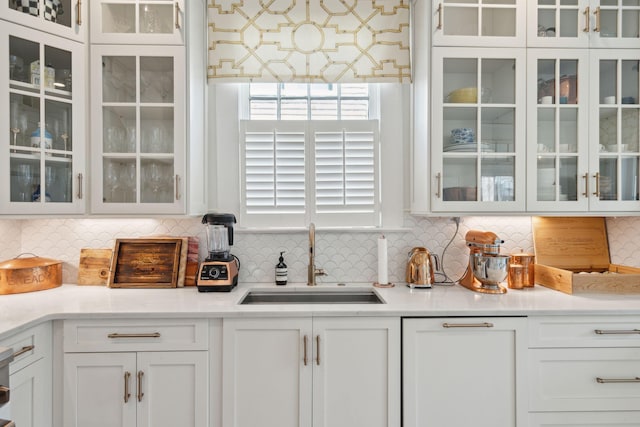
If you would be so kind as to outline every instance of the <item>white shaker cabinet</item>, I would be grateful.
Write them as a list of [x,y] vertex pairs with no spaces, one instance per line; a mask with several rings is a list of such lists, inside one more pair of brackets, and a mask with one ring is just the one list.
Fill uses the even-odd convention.
[[87,36],[88,13],[89,0],[7,0],[0,2],[0,16],[9,21],[44,32],[79,41],[85,41]]
[[403,319],[403,427],[454,427],[465,426],[488,427],[505,427],[526,426],[527,407],[526,388],[526,318],[423,318]]
[[223,426],[228,427],[311,427],[398,427],[400,423],[400,327],[398,318],[292,318],[224,319],[223,331]]

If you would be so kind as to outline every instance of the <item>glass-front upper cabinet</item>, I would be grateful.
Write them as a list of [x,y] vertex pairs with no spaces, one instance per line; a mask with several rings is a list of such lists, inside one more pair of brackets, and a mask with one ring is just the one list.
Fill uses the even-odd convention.
[[570,50],[554,49],[528,49],[528,81],[527,85],[528,115],[527,156],[529,160],[527,174],[527,210],[532,211],[550,212],[561,211],[585,211],[589,209],[588,176],[589,135],[588,131],[589,81],[589,62],[588,51],[577,49]]
[[432,0],[432,45],[437,46],[467,46],[506,47],[524,47],[526,42],[526,7],[527,1],[523,0]]
[[90,0],[0,0],[0,15],[4,19],[39,30],[79,41],[86,41],[87,6]]
[[527,46],[546,47],[578,47],[637,48],[640,43],[640,0],[537,0],[528,2],[528,15]]
[[432,101],[431,166],[432,176],[431,189],[432,211],[437,212],[484,212],[523,211],[525,207],[525,67],[526,57],[524,49],[512,49],[507,52],[494,49],[435,48],[432,54]]
[[639,70],[640,54],[639,49],[623,50],[591,51],[590,66],[593,76],[591,80],[592,105],[590,120],[591,155],[589,167],[591,171],[589,189],[592,199],[590,209],[600,211],[640,211],[640,146],[640,90],[639,86],[640,78]]
[[132,46],[105,46],[92,46],[91,66],[96,72],[92,87],[92,173],[92,212],[97,213],[185,213],[184,195],[185,141],[184,49],[180,47]]
[[1,159],[4,178],[0,179],[0,199],[3,213],[24,214],[37,214],[80,213],[84,212],[83,188],[84,152],[85,143],[83,81],[83,45],[79,43],[40,32],[18,25],[7,23],[0,30],[0,36],[3,42],[0,48],[0,55],[7,59],[0,73],[1,103],[0,126],[5,136],[0,141],[0,150],[4,153]]
[[153,44],[180,45],[184,44],[184,25],[185,21],[184,0],[155,0],[151,1],[143,0],[100,0],[92,2],[91,21],[91,43],[106,44]]

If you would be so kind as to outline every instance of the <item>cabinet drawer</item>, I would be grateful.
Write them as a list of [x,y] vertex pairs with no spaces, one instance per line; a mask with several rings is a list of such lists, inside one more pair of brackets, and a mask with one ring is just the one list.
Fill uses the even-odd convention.
[[529,348],[557,347],[640,347],[640,316],[587,316],[583,317],[565,316],[546,316],[542,317],[530,317],[529,322]]
[[13,348],[14,360],[10,365],[10,375],[29,365],[45,357],[50,358],[52,349],[52,327],[50,321],[26,330],[1,341],[0,346]]
[[570,412],[534,413],[530,413],[529,420],[529,427],[628,427],[640,427],[640,412],[634,411],[621,411],[617,412]]
[[152,319],[136,320],[72,320],[64,322],[64,352],[129,351],[206,350],[208,346],[208,321],[204,319],[197,320],[177,319]]
[[530,411],[588,411],[633,410],[640,408],[640,348],[576,348],[574,349],[534,349],[529,351],[530,405]]

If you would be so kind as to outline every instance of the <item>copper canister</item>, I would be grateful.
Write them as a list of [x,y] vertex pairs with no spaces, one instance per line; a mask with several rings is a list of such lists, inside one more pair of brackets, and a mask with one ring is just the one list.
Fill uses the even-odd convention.
[[[513,274],[514,285],[514,289],[533,287],[535,283],[535,255],[521,252],[515,254],[511,254],[511,258],[508,279],[511,279]],[[512,283],[508,282],[510,289]]]
[[6,261],[0,262],[0,295],[29,292],[50,289],[62,285],[62,261],[42,257],[34,256],[23,258],[20,257],[27,254],[22,254],[17,257]]

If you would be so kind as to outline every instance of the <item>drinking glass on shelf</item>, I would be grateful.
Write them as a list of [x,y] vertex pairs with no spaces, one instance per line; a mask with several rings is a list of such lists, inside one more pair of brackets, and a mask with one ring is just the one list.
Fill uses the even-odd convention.
[[163,178],[164,171],[162,166],[157,162],[152,162],[147,166],[146,173],[146,180],[149,187],[152,191],[153,195],[153,201],[158,202],[159,197],[158,193],[163,185],[164,176]]
[[34,178],[34,173],[32,165],[26,163],[22,163],[17,165],[16,177],[16,182],[19,188],[21,201],[24,202],[30,201],[31,192]]
[[50,165],[45,165],[45,200],[48,202],[53,200],[52,195],[51,197],[52,192],[57,176],[56,169]]
[[122,181],[124,189],[123,188],[124,196],[124,202],[136,202],[136,166],[134,162],[129,162],[121,165],[120,176],[120,180]]
[[106,165],[105,170],[105,190],[110,190],[110,197],[106,202],[115,202],[114,195],[119,188],[119,174],[118,167],[113,161],[109,161]]
[[19,132],[16,132],[22,134],[22,145],[29,146],[30,142],[27,138],[26,132],[27,132],[29,124],[28,122],[28,118],[27,113],[23,111],[19,118],[18,125]]

